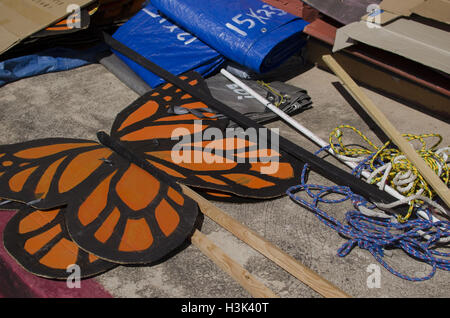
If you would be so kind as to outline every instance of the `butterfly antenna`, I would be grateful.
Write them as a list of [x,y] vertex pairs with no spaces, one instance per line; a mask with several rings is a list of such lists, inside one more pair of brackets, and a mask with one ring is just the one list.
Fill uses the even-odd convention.
[[42,201],[42,198],[41,198],[34,200],[27,203],[26,204],[26,205],[31,206]]
[[100,160],[107,164],[111,166],[113,166],[113,162],[110,160],[105,158],[101,158],[98,160]]
[[7,200],[0,202],[0,206],[2,206],[10,203],[13,201]]

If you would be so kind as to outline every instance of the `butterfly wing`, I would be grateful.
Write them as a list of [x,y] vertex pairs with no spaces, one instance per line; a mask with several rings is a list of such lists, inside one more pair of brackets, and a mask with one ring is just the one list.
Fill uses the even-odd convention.
[[[65,213],[64,208],[45,211],[41,211],[24,205],[13,217],[8,223],[5,229],[3,237],[5,248],[12,257],[28,271],[38,276],[55,279],[66,279],[74,273],[79,273],[81,278],[91,277],[109,270],[118,265],[105,261],[90,253],[86,252],[73,242],[68,233],[65,223]],[[79,268],[72,267],[74,264]]]
[[[287,154],[280,152],[274,147],[263,146],[268,140],[258,132],[247,131],[239,134],[226,128],[228,123],[228,119],[218,119],[214,113],[210,113],[206,105],[170,84],[166,84],[147,94],[119,114],[111,132],[112,136],[124,143],[138,155],[144,158],[155,167],[175,178],[181,183],[199,188],[231,193],[242,197],[259,198],[272,198],[284,195],[286,189],[298,183],[302,165]],[[204,91],[209,91],[200,75],[194,72],[189,72],[180,78]],[[175,108],[187,109],[189,113],[179,115],[173,114]]]
[[0,198],[12,200],[30,204],[39,209],[43,210],[65,205],[71,197],[74,190],[89,188],[88,183],[95,183],[95,176],[91,175],[105,164],[103,160],[112,155],[112,151],[96,142],[87,140],[59,138],[48,138],[10,145],[0,146]]
[[[143,144],[146,146],[152,146],[151,140],[171,140],[174,130],[181,126],[192,132],[194,131],[194,120],[203,120],[203,128],[214,127],[224,130],[227,127],[229,120],[224,118],[217,118],[215,113],[204,104],[170,83],[162,85],[141,97],[118,114],[113,124],[111,131],[111,137],[127,143],[132,149],[134,144]],[[179,77],[199,89],[209,93],[207,86],[199,74],[195,72],[190,72]],[[184,111],[182,114],[177,114],[177,110]]]
[[30,37],[33,38],[41,38],[60,35],[64,35],[70,33],[76,32],[80,30],[85,29],[89,26],[90,22],[90,12],[86,9],[82,9],[80,13],[76,16],[72,15],[66,18],[62,19],[56,23],[42,30],[37,32]]
[[0,146],[0,198],[4,198],[27,203],[39,209],[44,210],[67,206],[64,213],[67,229],[72,240],[83,249],[103,259],[118,263],[149,263],[159,260],[181,244],[191,233],[198,214],[197,206],[192,200],[184,196],[176,183],[170,185],[124,159],[110,149],[95,142],[81,140],[56,138],[38,140],[14,145]]
[[168,171],[176,171],[180,176],[180,182],[187,185],[222,192],[228,192],[239,196],[253,198],[271,198],[283,195],[285,189],[290,186],[298,180],[300,168],[295,161],[286,160],[287,156],[271,148],[262,149],[255,143],[248,140],[242,135],[225,138],[218,138],[213,141],[193,141],[188,138],[186,142],[181,141],[177,146],[169,150],[161,149],[145,152],[145,158],[151,163]]
[[104,259],[123,264],[146,264],[155,262],[166,256],[183,243],[192,233],[198,214],[198,208],[194,201],[183,194],[180,187],[174,183],[170,185],[156,178],[152,174],[132,163],[120,163],[123,159],[117,156],[113,160],[114,164],[120,166],[119,170],[111,172],[102,179],[93,191],[79,196],[69,203],[66,219],[67,225],[70,235],[75,242],[83,248]]

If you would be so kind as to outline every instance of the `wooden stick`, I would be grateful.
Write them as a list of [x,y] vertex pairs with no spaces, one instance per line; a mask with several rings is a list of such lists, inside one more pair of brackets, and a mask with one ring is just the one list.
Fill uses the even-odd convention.
[[232,259],[202,233],[196,230],[191,238],[191,242],[207,256],[218,266],[233,278],[255,298],[279,298],[276,294],[259,281],[239,264]]
[[418,170],[423,177],[431,186],[443,201],[450,207],[450,191],[438,176],[417,153],[413,147],[396,129],[387,118],[367,96],[348,74],[336,61],[331,55],[326,55],[322,58],[328,66],[341,80],[347,88],[353,95],[364,109],[386,134],[399,148]]
[[328,281],[310,269],[282,251],[277,247],[263,238],[247,227],[234,219],[218,208],[209,201],[188,187],[181,185],[184,193],[198,203],[203,213],[224,228],[241,240],[301,281],[323,296],[331,298],[349,298],[350,296]]

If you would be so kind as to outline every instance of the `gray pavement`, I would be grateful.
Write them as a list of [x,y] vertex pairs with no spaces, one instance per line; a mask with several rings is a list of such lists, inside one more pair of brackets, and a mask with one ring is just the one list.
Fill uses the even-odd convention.
[[[47,137],[63,137],[96,139],[96,132],[100,130],[109,131],[116,114],[136,99],[137,95],[125,86],[101,65],[91,65],[70,71],[39,76],[12,83],[0,88],[0,145]],[[354,297],[450,297],[450,276],[448,272],[438,271],[434,278],[426,282],[414,283],[400,279],[381,267],[381,288],[371,289],[367,287],[368,269],[369,264],[378,264],[368,251],[356,248],[345,258],[337,257],[336,252],[346,240],[320,222],[311,212],[299,206],[287,197],[250,204],[216,203],[219,207]],[[154,267],[119,267],[96,278],[114,297],[250,297],[246,291],[193,246],[189,246],[168,260]],[[334,128],[341,124],[349,124],[363,131],[370,138],[379,143],[375,126],[363,120],[358,109],[353,107],[346,101],[333,84],[339,80],[334,76],[315,67],[292,79],[289,83],[307,89],[314,102],[313,108],[296,116],[297,120],[325,139]],[[209,219],[205,217],[201,231],[281,297],[300,298],[321,296],[234,237]],[[414,133],[437,132],[443,135],[446,145],[450,140],[450,130],[448,124],[374,92],[365,90],[372,99],[391,120],[399,131]],[[394,251],[386,260],[401,272],[412,275],[425,275],[431,267],[416,262],[400,251]],[[313,152],[318,148],[291,128],[280,122],[274,122],[267,126],[280,128],[281,135]],[[328,207],[330,214],[341,219],[349,207],[347,203]],[[310,179],[312,183],[331,184],[328,180],[313,173]]]

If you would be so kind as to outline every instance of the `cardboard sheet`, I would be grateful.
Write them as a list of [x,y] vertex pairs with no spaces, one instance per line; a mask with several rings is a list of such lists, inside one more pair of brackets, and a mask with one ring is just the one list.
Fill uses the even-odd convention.
[[412,20],[401,18],[382,27],[376,28],[369,28],[365,21],[356,22],[341,28],[337,31],[335,44],[333,50],[335,52],[350,46],[356,42],[361,42],[399,55],[446,73],[450,75],[450,37],[448,32],[422,24]]
[[[380,23],[383,25],[401,17],[409,17],[414,14],[443,23],[450,24],[450,0],[404,0],[400,1],[396,0],[383,0],[380,5],[382,11],[380,14]],[[369,16],[364,16],[362,20],[367,20]]]
[[0,55],[21,41],[34,33],[43,29],[63,18],[74,12],[68,9],[70,5],[78,5],[82,7],[94,2],[93,0],[0,0]]

